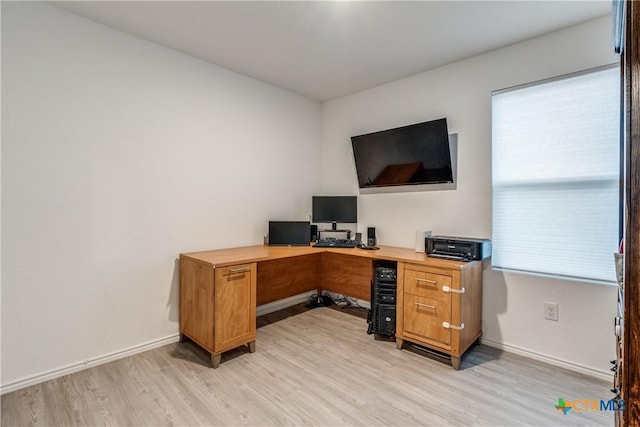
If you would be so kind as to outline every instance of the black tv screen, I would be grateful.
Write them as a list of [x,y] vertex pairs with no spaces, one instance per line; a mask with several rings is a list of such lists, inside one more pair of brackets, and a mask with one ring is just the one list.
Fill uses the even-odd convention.
[[334,223],[333,230],[336,223],[357,223],[357,196],[312,196],[312,221],[315,223]]
[[351,138],[359,186],[361,188],[414,185],[423,184],[453,183],[453,176],[448,131],[446,118],[434,120],[357,136]]

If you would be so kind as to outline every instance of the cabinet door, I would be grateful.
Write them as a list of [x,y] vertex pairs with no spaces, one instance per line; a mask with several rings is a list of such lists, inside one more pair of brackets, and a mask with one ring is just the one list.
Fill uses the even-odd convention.
[[250,264],[238,265],[216,269],[215,276],[215,290],[214,341],[215,353],[219,353],[238,346],[255,340],[256,332],[256,263]]
[[451,340],[451,330],[442,326],[442,322],[450,322],[451,314],[451,306],[450,299],[447,301],[431,299],[410,294],[404,293],[403,316],[404,335],[411,338],[430,343],[446,348],[450,348]]

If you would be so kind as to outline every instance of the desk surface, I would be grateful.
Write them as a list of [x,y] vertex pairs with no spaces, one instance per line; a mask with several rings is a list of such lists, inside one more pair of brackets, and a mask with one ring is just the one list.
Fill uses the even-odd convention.
[[253,246],[185,253],[180,255],[210,264],[215,268],[237,264],[281,259],[326,252],[348,255],[364,258],[408,262],[416,263],[452,269],[461,269],[470,263],[461,261],[433,258],[427,257],[425,253],[419,253],[412,249],[387,246],[379,246],[379,250],[365,250],[358,248],[318,248],[311,246],[296,246],[292,247],[258,245]]

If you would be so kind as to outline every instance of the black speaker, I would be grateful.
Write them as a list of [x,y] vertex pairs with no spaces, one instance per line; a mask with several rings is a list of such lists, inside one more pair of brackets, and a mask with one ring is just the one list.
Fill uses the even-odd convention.
[[362,241],[362,233],[358,232],[356,234],[356,243],[359,247],[361,245]]
[[375,246],[377,243],[375,229],[375,227],[368,227],[367,234],[367,245],[370,246]]
[[318,226],[312,224],[310,227],[310,241],[312,242],[316,242],[318,239]]

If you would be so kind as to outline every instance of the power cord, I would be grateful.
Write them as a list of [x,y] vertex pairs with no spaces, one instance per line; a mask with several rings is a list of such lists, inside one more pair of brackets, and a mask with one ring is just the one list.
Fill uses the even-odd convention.
[[342,309],[352,308],[367,309],[366,307],[361,306],[356,298],[351,297],[341,294],[340,294],[335,298],[333,298],[334,303],[337,305],[342,305]]

